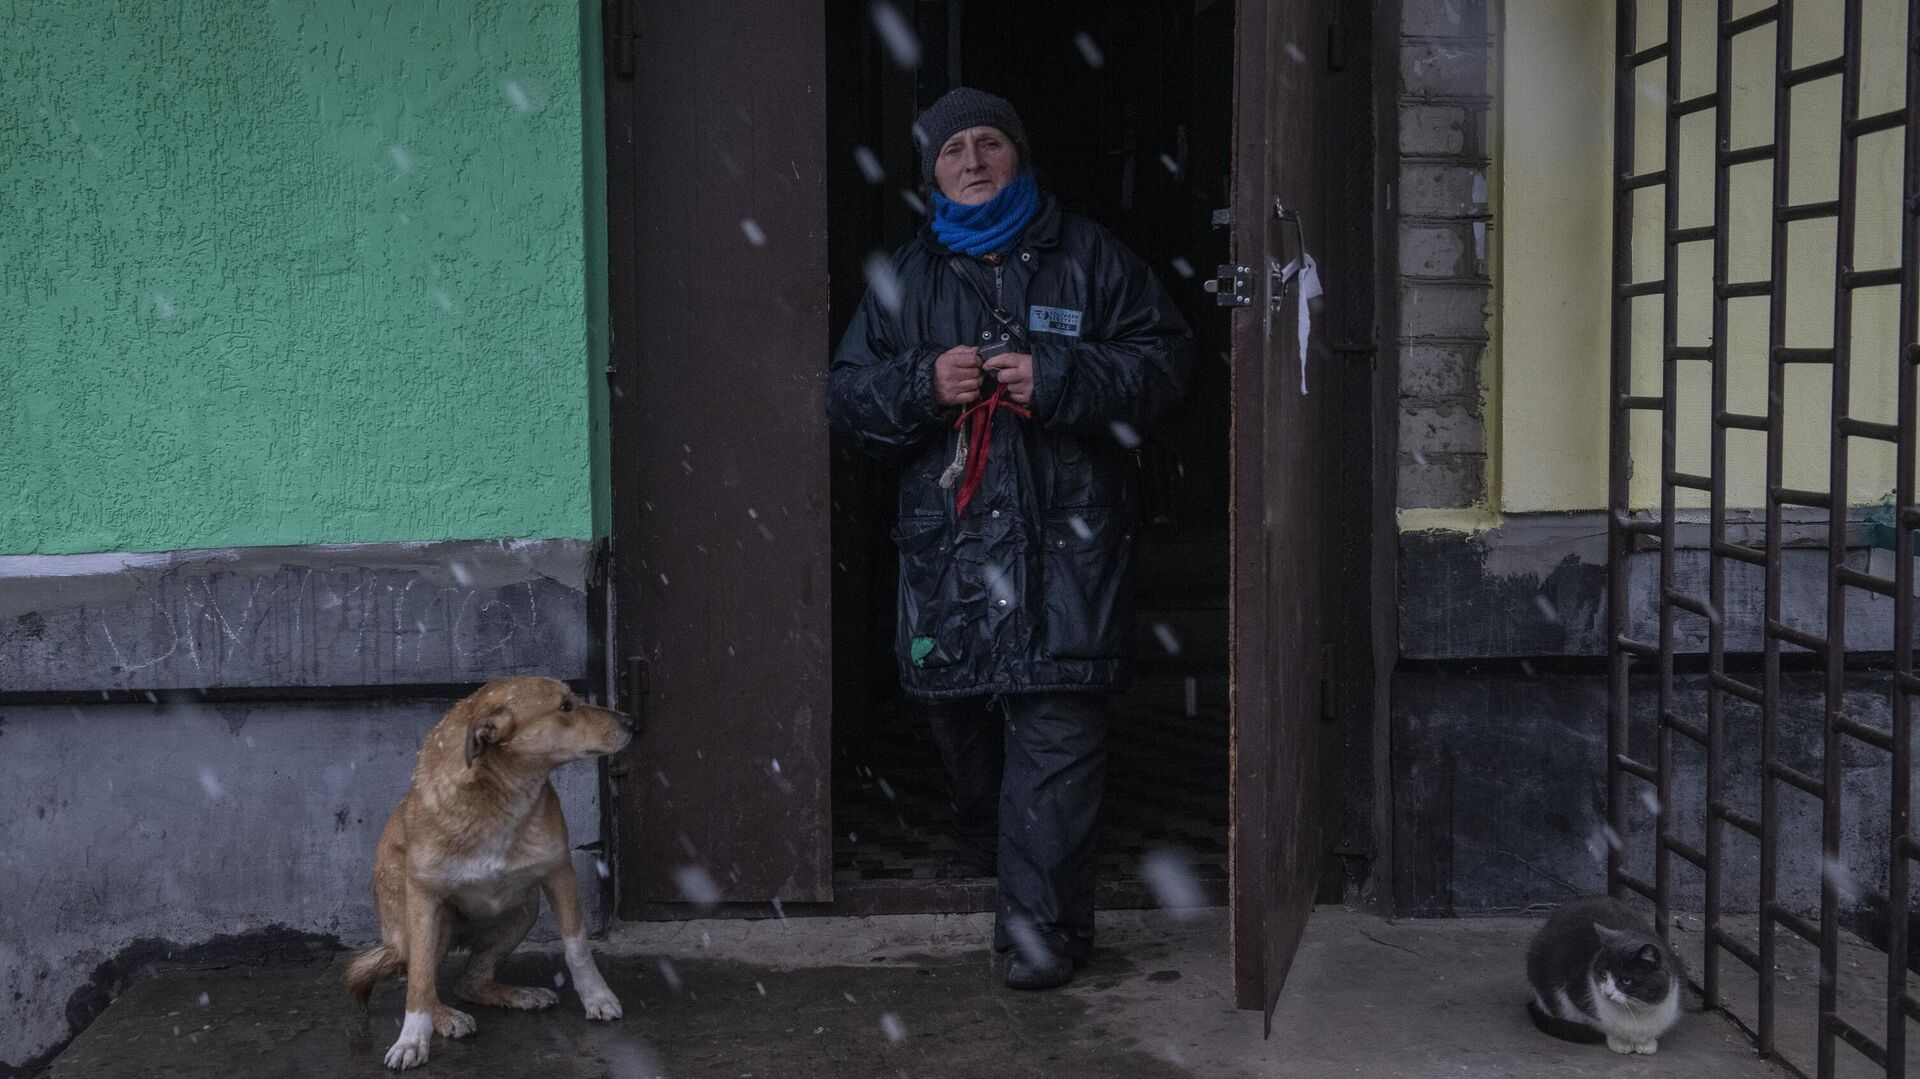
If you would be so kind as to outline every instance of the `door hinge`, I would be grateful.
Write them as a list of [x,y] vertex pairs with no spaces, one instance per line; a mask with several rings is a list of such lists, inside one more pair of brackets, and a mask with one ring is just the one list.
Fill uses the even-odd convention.
[[[649,660],[641,656],[628,656],[625,664],[615,708],[632,716],[639,736],[645,735],[647,723],[647,703],[651,687]],[[609,759],[607,774],[617,778],[628,773],[628,755],[620,754]]]
[[635,72],[635,58],[637,35],[636,0],[602,0],[602,15],[606,62],[613,73],[622,78],[631,78]]
[[629,656],[627,662],[621,703],[638,721],[645,718],[646,704],[651,688],[650,665],[648,660],[641,656]]
[[1252,305],[1252,269],[1244,265],[1222,264],[1217,267],[1217,276],[1202,283],[1204,290],[1215,295],[1217,305],[1232,307]]

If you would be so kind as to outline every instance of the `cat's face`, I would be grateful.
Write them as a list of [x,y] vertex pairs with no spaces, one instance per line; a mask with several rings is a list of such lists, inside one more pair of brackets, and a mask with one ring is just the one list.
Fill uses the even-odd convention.
[[1601,932],[1602,946],[1593,963],[1592,975],[1599,992],[1615,1003],[1623,1005],[1643,1005],[1664,1000],[1670,992],[1672,980],[1663,952],[1656,942],[1638,935],[1610,930],[1596,926]]

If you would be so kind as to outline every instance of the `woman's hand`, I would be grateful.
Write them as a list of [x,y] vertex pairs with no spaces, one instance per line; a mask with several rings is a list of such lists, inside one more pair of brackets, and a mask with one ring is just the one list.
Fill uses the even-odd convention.
[[962,345],[948,349],[936,358],[933,375],[936,398],[941,405],[969,405],[979,400],[981,385],[981,364],[976,347]]
[[985,367],[996,372],[997,382],[1007,390],[1007,396],[1015,403],[1025,407],[1031,404],[1033,388],[1032,354],[1007,352],[995,357],[987,362]]

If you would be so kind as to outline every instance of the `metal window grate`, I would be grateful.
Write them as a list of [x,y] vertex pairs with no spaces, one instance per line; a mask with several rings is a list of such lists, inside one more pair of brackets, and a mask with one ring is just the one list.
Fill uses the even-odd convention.
[[[1762,1054],[1778,1057],[1780,932],[1799,936],[1818,947],[1817,1076],[1835,1075],[1840,1041],[1890,1076],[1906,1075],[1907,1020],[1920,1020],[1920,1003],[1908,990],[1910,864],[1920,851],[1910,832],[1912,701],[1920,682],[1913,665],[1915,404],[1920,188],[1920,0],[1905,0],[1904,107],[1861,116],[1863,0],[1841,0],[1840,54],[1795,65],[1795,0],[1735,13],[1735,0],[1716,0],[1710,26],[1701,6],[1668,0],[1663,41],[1642,45],[1639,17],[1648,0],[1617,3],[1609,510],[1609,888],[1652,900],[1663,934],[1671,929],[1676,869],[1704,874],[1705,960],[1701,974],[1708,1005],[1727,1004],[1727,956],[1752,971],[1757,991],[1755,1031]],[[1841,893],[1834,872],[1822,872],[1817,923],[1781,902],[1782,797],[1819,799],[1822,867],[1841,863],[1844,808],[1886,813],[1884,1022],[1867,1029],[1840,1014]],[[1861,440],[1893,446],[1892,576],[1879,576],[1848,562],[1849,449]],[[1884,731],[1847,715],[1848,605],[1850,593],[1891,599],[1891,729]],[[1861,139],[1901,131],[1898,266],[1855,269]],[[1832,344],[1820,347],[1788,346],[1788,287],[1793,224],[1830,220],[1834,234]],[[1795,89],[1825,80],[1839,82],[1837,198],[1809,198],[1791,183],[1795,120],[1833,122],[1830,116],[1795,116]],[[1787,487],[1787,425],[1792,406],[1797,364],[1825,370],[1831,380],[1826,491]],[[1787,623],[1783,554],[1790,511],[1819,511],[1825,548],[1825,621],[1819,633]],[[1774,36],[1772,142],[1732,148],[1735,47],[1746,34]],[[1768,298],[1765,413],[1729,410],[1729,300]],[[1730,280],[1734,228],[1730,176],[1742,167],[1772,169],[1767,280]],[[1783,657],[1807,655],[1822,673],[1819,770],[1814,774],[1792,764],[1782,746]],[[1765,439],[1764,549],[1730,539],[1728,431],[1760,433]],[[1713,112],[1712,225],[1682,227],[1682,196],[1691,178],[1682,167],[1682,121]],[[1682,472],[1678,459],[1681,368],[1700,363],[1709,367],[1707,473]],[[1758,817],[1739,807],[1729,793],[1728,703],[1759,710]],[[1711,339],[1707,345],[1680,341],[1683,244],[1712,244]],[[1684,490],[1706,495],[1706,596],[1687,592],[1676,571],[1678,508]],[[1704,751],[1704,843],[1689,842],[1675,828],[1675,774],[1678,737]],[[1634,417],[1655,414],[1661,431],[1657,512],[1635,512],[1630,495]],[[1853,296],[1861,290],[1898,288],[1897,345],[1885,350],[1856,350]],[[1630,578],[1633,553],[1651,543],[1658,547],[1657,640],[1635,639]],[[1849,414],[1853,377],[1869,365],[1895,371],[1897,419],[1891,424]],[[1659,278],[1634,281],[1635,195],[1661,189]],[[1705,622],[1705,722],[1679,712],[1675,657]],[[1661,304],[1658,393],[1634,384],[1635,303]],[[1890,754],[1892,782],[1881,796],[1845,803],[1843,762],[1864,753]],[[1756,625],[1728,625],[1728,578],[1742,566],[1764,572],[1764,613]],[[1702,32],[1713,35],[1714,88],[1683,98],[1685,43]],[[1728,841],[1758,845],[1758,895],[1728,896]],[[1653,737],[1637,758],[1630,747],[1635,683],[1654,681]],[[1652,881],[1634,875],[1625,843],[1637,804],[1648,804],[1651,827],[1638,866],[1652,865]],[[1636,172],[1637,122],[1663,124],[1664,153],[1660,168]],[[1729,631],[1759,642],[1759,680],[1728,663]],[[1639,102],[1640,69],[1664,63],[1664,96],[1650,109]],[[1758,912],[1757,950],[1730,928],[1729,909]]]

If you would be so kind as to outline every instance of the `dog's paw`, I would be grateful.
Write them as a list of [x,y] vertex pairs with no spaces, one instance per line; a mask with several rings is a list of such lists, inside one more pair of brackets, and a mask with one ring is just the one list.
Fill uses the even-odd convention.
[[391,1046],[385,1057],[385,1064],[389,1069],[404,1070],[423,1065],[428,1061],[428,1044],[424,1041],[412,1041],[404,1036]]
[[434,1030],[445,1038],[456,1039],[470,1036],[476,1032],[477,1024],[470,1014],[443,1005],[436,1008],[434,1024]]
[[553,990],[535,987],[510,986],[498,983],[470,984],[456,985],[456,992],[465,1000],[485,1006],[525,1010],[538,1010],[551,1007],[558,1003],[559,997]]
[[623,1017],[622,1007],[616,997],[608,990],[602,989],[589,994],[584,994],[582,998],[585,1016],[593,1020],[615,1020]]
[[391,1069],[404,1070],[423,1065],[427,1062],[429,1054],[429,1041],[434,1026],[432,1013],[408,1011],[405,1015],[400,1036],[385,1055],[385,1065]]
[[497,1006],[508,1008],[527,1010],[538,1010],[551,1007],[558,1003],[559,997],[557,993],[549,989],[533,987],[502,987]]

